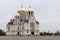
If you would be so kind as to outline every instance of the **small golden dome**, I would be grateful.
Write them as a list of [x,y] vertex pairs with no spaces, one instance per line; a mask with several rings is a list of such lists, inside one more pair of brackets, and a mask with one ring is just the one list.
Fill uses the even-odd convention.
[[13,16],[9,19],[14,20],[15,18]]
[[30,7],[29,6],[28,11],[32,11],[34,10]]
[[16,16],[20,16],[19,12],[18,14],[17,12]]
[[19,11],[26,11],[26,10],[22,5],[19,9]]

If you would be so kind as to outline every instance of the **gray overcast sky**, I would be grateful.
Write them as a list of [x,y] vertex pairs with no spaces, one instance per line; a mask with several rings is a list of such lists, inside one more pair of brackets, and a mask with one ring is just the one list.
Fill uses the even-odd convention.
[[40,31],[44,31],[48,32],[46,31],[55,32],[58,30],[60,31],[60,0],[0,0],[0,29],[6,30],[5,29],[7,28],[5,28],[7,23],[8,23],[11,17],[14,16],[15,16],[15,15],[17,11],[20,7],[22,5],[26,8],[30,7],[28,6],[32,6],[32,7],[35,12],[35,16],[36,18],[40,23]]

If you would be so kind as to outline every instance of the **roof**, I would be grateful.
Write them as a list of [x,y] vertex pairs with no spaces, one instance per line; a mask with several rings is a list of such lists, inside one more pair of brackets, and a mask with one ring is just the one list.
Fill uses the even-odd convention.
[[12,25],[13,23],[14,22],[9,22],[8,25]]

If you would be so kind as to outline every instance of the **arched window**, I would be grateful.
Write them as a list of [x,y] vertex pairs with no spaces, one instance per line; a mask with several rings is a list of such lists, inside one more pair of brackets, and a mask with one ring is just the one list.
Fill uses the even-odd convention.
[[8,27],[8,31],[10,31],[10,27]]
[[27,34],[29,31],[30,30],[27,30]]
[[33,12],[29,12],[29,15],[33,15]]
[[19,26],[18,29],[19,31]]
[[34,27],[34,23],[30,23],[30,26],[33,27]]
[[29,14],[30,16],[30,11]]
[[19,15],[17,18],[19,19]]
[[33,15],[33,12],[31,12],[31,15]]

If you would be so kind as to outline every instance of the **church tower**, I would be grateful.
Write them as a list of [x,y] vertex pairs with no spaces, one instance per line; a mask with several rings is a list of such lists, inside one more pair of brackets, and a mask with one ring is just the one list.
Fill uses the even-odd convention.
[[22,6],[21,6],[14,17],[11,18],[9,23],[7,24],[6,29],[6,35],[39,35],[39,22],[37,21],[36,20],[34,16],[34,12],[32,8],[30,6],[27,10]]

